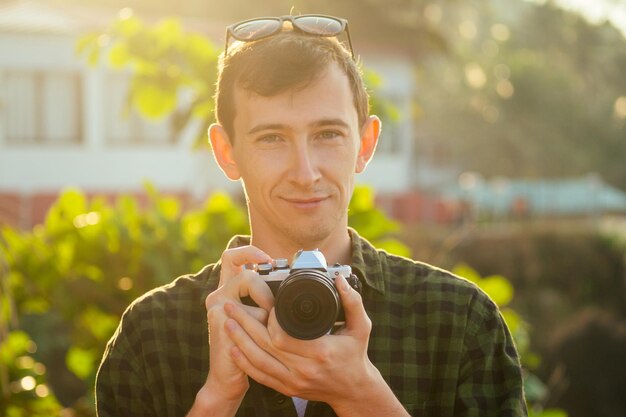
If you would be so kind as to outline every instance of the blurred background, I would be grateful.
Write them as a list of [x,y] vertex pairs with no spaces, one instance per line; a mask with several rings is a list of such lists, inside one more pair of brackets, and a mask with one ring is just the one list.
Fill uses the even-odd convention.
[[520,349],[526,373],[526,391],[533,416],[622,416],[626,414],[626,171],[626,0],[232,0],[227,2],[199,0],[0,0],[0,416],[93,416],[93,380],[104,348],[127,304],[147,290],[217,259],[229,236],[248,231],[240,184],[226,181],[212,159],[205,132],[212,119],[216,59],[223,47],[225,25],[251,17],[317,13],[347,17],[353,45],[362,63],[372,98],[372,111],[383,118],[383,134],[373,162],[361,176],[350,210],[350,223],[365,236],[390,251],[444,267],[480,284],[501,307]]

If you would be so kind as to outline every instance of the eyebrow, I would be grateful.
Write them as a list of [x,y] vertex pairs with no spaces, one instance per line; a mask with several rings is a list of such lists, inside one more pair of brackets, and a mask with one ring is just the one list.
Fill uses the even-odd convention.
[[283,124],[279,124],[275,123],[277,124],[261,124],[254,127],[247,132],[247,136],[258,132],[269,130],[282,130],[286,128],[287,128],[287,126]]
[[342,119],[338,118],[333,118],[331,119],[322,119],[315,122],[310,125],[313,127],[336,126],[339,126],[348,129],[350,128],[349,124]]
[[[312,127],[339,126],[348,129],[350,128],[349,124],[343,120],[339,118],[331,118],[325,119],[318,120],[310,124],[309,126]],[[287,125],[278,123],[270,123],[268,124],[262,124],[255,126],[248,131],[246,135],[249,135],[268,130],[287,130],[291,128]]]

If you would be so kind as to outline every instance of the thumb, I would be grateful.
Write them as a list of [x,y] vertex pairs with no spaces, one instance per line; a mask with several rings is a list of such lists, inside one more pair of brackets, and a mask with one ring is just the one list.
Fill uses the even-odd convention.
[[368,317],[363,304],[361,295],[349,285],[346,279],[342,275],[338,275],[335,280],[335,285],[339,292],[345,315],[346,324],[344,328],[339,331],[340,334],[357,334],[368,338],[372,326],[370,318]]

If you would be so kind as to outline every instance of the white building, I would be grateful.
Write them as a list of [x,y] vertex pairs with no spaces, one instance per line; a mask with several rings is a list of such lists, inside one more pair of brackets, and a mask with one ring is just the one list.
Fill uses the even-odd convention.
[[[196,133],[192,125],[177,138],[173,138],[167,120],[158,123],[145,120],[134,114],[123,118],[127,76],[107,68],[104,64],[96,68],[89,67],[84,57],[79,57],[75,50],[77,40],[86,33],[101,30],[114,19],[116,15],[83,10],[61,9],[20,0],[0,4],[0,221],[27,226],[41,219],[42,214],[58,192],[71,185],[91,194],[141,193],[144,181],[149,180],[160,190],[188,196],[191,200],[202,199],[216,189],[238,190],[239,185],[225,180],[208,151],[191,149]],[[385,127],[380,149],[365,173],[359,176],[359,181],[374,186],[380,193],[402,193],[412,187],[412,125],[410,109],[414,87],[410,62],[399,57],[385,57],[373,55],[364,57],[365,64],[378,72],[385,81],[379,93],[391,99],[404,117],[394,125]]]

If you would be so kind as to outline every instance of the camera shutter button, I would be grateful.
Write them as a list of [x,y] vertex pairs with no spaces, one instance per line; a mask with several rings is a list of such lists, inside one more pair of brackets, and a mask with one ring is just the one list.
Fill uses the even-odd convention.
[[273,269],[271,264],[267,263],[265,264],[259,264],[257,267],[257,272],[261,275],[268,275],[272,270]]
[[288,269],[289,267],[288,260],[284,258],[279,258],[274,261],[275,267],[278,269]]

